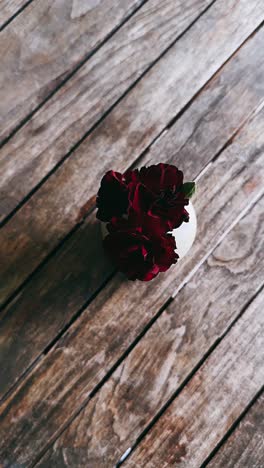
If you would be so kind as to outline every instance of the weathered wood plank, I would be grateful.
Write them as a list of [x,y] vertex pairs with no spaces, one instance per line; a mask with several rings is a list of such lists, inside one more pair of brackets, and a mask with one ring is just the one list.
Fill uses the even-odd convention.
[[[5,281],[0,291],[0,303],[4,301],[23,281],[41,261],[76,224],[81,208],[88,200],[92,205],[94,201],[93,196],[97,189],[99,181],[105,171],[115,165],[115,168],[122,171],[145,149],[170,120],[223,62],[249,31],[250,20],[245,21],[240,8],[246,5],[244,1],[236,2],[229,0],[230,13],[227,7],[227,2],[222,0],[196,23],[192,29],[170,50],[108,117],[97,130],[93,132],[64,164],[16,214],[2,230],[0,236],[0,241],[2,248],[2,271]],[[212,47],[207,47],[209,29],[213,27]],[[253,17],[258,10],[258,19],[261,12],[258,8],[259,0],[254,0]],[[264,15],[264,5],[261,1],[261,7]],[[155,95],[153,89],[160,90]]]
[[248,467],[253,468],[260,468],[263,466],[264,454],[264,440],[263,436],[264,432],[264,397],[262,394],[250,409],[233,433],[224,444],[216,455],[207,466],[210,468],[244,468]]
[[28,0],[2,0],[0,4],[0,31],[2,28],[10,19],[11,18],[18,13],[20,9],[24,7],[28,2]]
[[[131,447],[142,431],[183,382],[206,353],[225,332],[259,287],[263,281],[262,272],[264,268],[264,197],[245,218],[241,220],[177,296],[108,381],[52,447],[40,464],[42,468],[51,466],[70,467],[103,467],[114,466],[126,450]],[[166,466],[161,463],[155,466]]]
[[244,129],[223,154],[212,165],[204,176],[199,190],[200,196],[195,203],[199,221],[199,234],[191,255],[168,275],[164,275],[149,284],[125,281],[121,275],[117,275],[96,298],[50,351],[35,367],[1,406],[0,429],[0,453],[2,457],[15,457],[18,462],[35,457],[37,452],[55,436],[88,399],[91,392],[131,343],[154,316],[168,297],[190,269],[196,266],[203,256],[217,245],[223,234],[245,206],[249,209],[257,194],[263,193],[263,175],[261,169],[263,165],[264,123],[263,109]]
[[263,361],[264,357],[264,316],[263,312],[264,298],[263,292],[255,300],[242,317],[185,388],[159,420],[128,461],[123,465],[128,467],[143,466],[151,468],[162,466],[196,467],[200,465],[242,412],[262,386],[264,379]]
[[34,0],[1,34],[1,66],[0,89],[0,112],[1,140],[8,136],[12,130],[52,92],[76,67],[97,46],[126,18],[143,3],[143,0],[72,0],[65,2],[65,0]]
[[[187,0],[183,8],[182,0],[168,0],[162,3],[158,0],[149,0],[135,16],[108,41],[96,55],[92,57],[34,117],[18,133],[0,152],[0,172],[4,175],[1,179],[0,184],[2,195],[0,205],[0,220],[11,212],[29,191],[35,187],[43,178],[83,136],[96,122],[152,63],[191,23],[209,5],[212,0]],[[27,184],[23,183],[26,176]]]
[[[8,389],[36,358],[63,327],[100,287],[113,270],[104,255],[101,246],[100,231],[93,215],[86,220],[79,230],[33,279],[4,311],[0,323],[0,365],[2,378],[0,384],[0,397],[4,394]],[[234,60],[227,64],[165,135],[152,146],[142,163],[149,161],[153,163],[161,161],[177,164],[184,169],[187,179],[193,179],[227,142],[249,114],[261,101],[264,91],[264,82],[257,77],[264,75],[264,60],[260,45],[264,39],[264,31],[261,31],[239,51]]]
[[[91,123],[90,112],[95,118],[97,103],[104,111],[113,103],[151,62],[159,56],[162,52],[213,0],[188,0],[186,9],[182,9],[182,0],[168,0],[163,7],[155,0],[150,0],[140,12],[106,44],[100,52],[98,57],[93,57],[90,62],[84,65],[62,91],[52,99],[51,103],[45,105],[43,111],[39,112],[22,132],[25,146],[28,133],[35,140],[41,140],[41,147],[35,151],[31,149],[31,158],[37,158],[37,151],[40,156],[45,149],[49,149],[51,145],[43,144],[48,132],[49,138],[63,140],[64,152],[87,131],[87,123]],[[130,1],[125,10],[134,5],[134,9],[145,2],[141,1]],[[20,116],[17,116],[15,122],[8,123],[6,133],[12,129]],[[119,1],[119,18],[126,5],[121,6]],[[66,129],[70,140],[64,142]],[[113,13],[109,16],[112,21],[116,21]],[[41,91],[39,99],[46,96]],[[104,107],[99,101],[104,98]],[[109,10],[110,0],[105,7]],[[15,151],[9,144],[9,151]],[[60,148],[60,157],[64,154]],[[101,33],[106,29],[104,25]],[[73,105],[73,112],[69,111]],[[101,114],[97,109],[97,116]],[[103,21],[102,17],[96,20]],[[58,147],[62,144],[57,141]],[[83,117],[87,122],[82,122]],[[89,22],[90,28],[93,22]],[[19,137],[20,147],[22,143]],[[100,89],[100,96],[97,94]]]

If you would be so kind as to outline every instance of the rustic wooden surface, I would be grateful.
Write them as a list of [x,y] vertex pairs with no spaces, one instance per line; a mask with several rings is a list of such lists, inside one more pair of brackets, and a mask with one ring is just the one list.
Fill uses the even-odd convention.
[[[81,466],[84,454],[91,466],[100,467],[102,459],[106,466],[113,466],[115,462],[136,439],[144,428],[183,382],[204,355],[224,333],[239,313],[246,305],[260,285],[260,277],[264,267],[264,254],[262,253],[264,245],[264,198],[244,217],[215,250],[159,318],[123,363],[56,443],[45,459],[45,466],[55,466],[59,459],[62,466]],[[255,240],[260,243],[253,257],[250,253]],[[197,289],[203,291],[205,287],[208,292],[207,298],[202,293],[197,299]],[[230,290],[234,291],[228,302],[228,308],[226,299]],[[63,450],[67,461],[63,465],[61,459]],[[77,449],[80,447],[86,448],[85,454]],[[241,278],[248,279],[241,285]],[[107,412],[104,407],[104,401],[107,406]],[[250,282],[252,289],[247,288]],[[254,224],[253,230],[248,228]]]
[[[243,2],[230,1],[230,10],[235,16],[232,20],[226,14],[227,2],[221,0],[208,9],[209,18],[203,16],[188,32],[182,39],[184,43],[182,49],[176,44],[118,105],[103,122],[15,215],[3,229],[0,235],[0,242],[3,254],[1,260],[5,283],[0,290],[0,305],[20,285],[39,263],[75,225],[79,218],[79,213],[83,205],[89,201],[92,208],[94,201],[93,196],[97,187],[95,181],[100,180],[104,172],[114,164],[122,171],[132,163],[180,110],[223,63],[253,28],[249,20],[240,22],[242,27],[238,27],[236,15],[240,19]],[[199,25],[202,20],[214,30],[214,38],[218,27],[221,33],[221,41],[212,42],[212,47],[207,48],[208,30],[201,37],[201,29]],[[257,8],[253,8],[254,27],[259,19],[259,11],[256,15]],[[160,92],[153,96],[153,87],[158,87]],[[186,68],[182,68],[183,55],[186,61]],[[93,154],[93,145],[96,145],[96,153]],[[87,164],[87,155],[90,155],[89,164]],[[264,3],[261,7],[264,17]],[[238,16],[236,6],[240,5]],[[165,99],[166,93],[171,99]],[[190,55],[185,54],[189,48]],[[181,86],[181,93],[177,92]],[[225,27],[223,34],[223,22]]]
[[[84,61],[92,51],[98,45],[128,16],[145,0],[44,0],[35,0],[3,31],[1,39],[1,91],[0,96],[1,108],[1,140],[7,137],[20,123],[25,118],[61,84],[77,67],[80,61]],[[14,97],[14,87],[16,92]]]
[[[101,286],[113,270],[102,253],[99,227],[92,214],[64,246],[30,282],[24,287],[22,292],[14,299],[0,320],[1,331],[5,337],[0,344],[0,366],[4,377],[0,384],[1,395],[13,382],[29,366],[70,319],[92,296]],[[261,72],[263,64],[251,58],[263,36],[262,31],[249,42],[245,48],[240,51],[235,60],[228,63],[181,117],[160,140],[153,144],[145,158],[147,162],[151,160],[158,162],[163,153],[163,161],[176,162],[184,169],[187,177],[194,178],[232,137],[235,131],[262,100],[261,88],[262,80],[257,82],[256,87],[247,92],[252,72]],[[94,252],[96,252],[96,271],[89,266],[94,263]],[[10,367],[6,356],[11,356],[14,366]],[[56,303],[56,317],[53,312],[54,303]],[[16,340],[11,339],[15,329]],[[37,321],[36,310],[38,310],[39,321]],[[253,61],[254,69],[249,66]]]
[[19,12],[21,12],[23,8],[25,8],[30,1],[31,0],[2,0],[0,4],[0,31],[4,29],[10,21],[11,23],[12,19],[14,19],[17,14],[18,16]]
[[[196,467],[204,463],[214,466],[258,466],[264,448],[258,437],[263,430],[254,410],[261,398],[254,402],[264,382],[263,365],[263,298],[264,90],[263,78],[264,4],[259,0],[193,0],[183,1],[131,0],[47,1],[33,0],[23,10],[23,2],[5,1],[0,8],[1,22],[10,20],[1,33],[1,135],[4,140],[0,155],[0,275],[0,466],[114,467],[129,447],[134,449],[124,465],[157,467],[172,466]],[[194,200],[198,218],[197,239],[189,255],[174,268],[149,283],[132,283],[116,272],[103,253],[99,225],[95,218],[94,204],[100,178],[107,169],[124,170],[132,165],[156,163],[162,161],[175,164],[184,170],[187,179],[198,179],[198,194]],[[249,420],[252,430],[240,439],[240,431],[245,431]]]
[[[0,220],[9,214],[30,190],[34,188],[55,165],[84,138],[90,128],[94,126],[107,111],[144,72],[199,15],[209,4],[209,0],[188,0],[186,9],[181,7],[182,1],[171,0],[161,4],[160,0],[150,0],[118,31],[116,35],[105,44],[65,85],[61,90],[41,108],[3,149],[0,154],[0,168],[5,177],[1,179],[0,186],[4,193],[4,204],[0,204]],[[27,177],[27,187],[23,182],[23,175],[26,171]],[[131,37],[134,41],[131,48]],[[22,151],[25,158],[20,157]],[[105,151],[100,158],[105,156]]]
[[[258,149],[263,146],[264,132],[263,108],[243,129],[241,133],[208,170],[200,181],[200,195],[196,203],[197,214],[201,219],[196,243],[189,258],[167,274],[149,284],[128,283],[119,275],[109,282],[78,319],[50,351],[47,355],[42,358],[17,389],[2,405],[3,413],[0,419],[0,448],[7,457],[15,452],[19,462],[24,463],[36,453],[40,451],[53,434],[57,434],[88,400],[91,392],[130,344],[159,310],[162,305],[173,293],[176,286],[175,281],[182,282],[187,275],[219,241],[221,237],[243,209],[251,209],[251,203],[259,193],[263,193],[263,176],[261,172],[264,162],[264,154]],[[11,435],[6,431],[14,417],[16,424]],[[30,427],[25,433],[23,426],[28,419],[32,419]],[[207,208],[209,212],[206,218],[202,218],[202,214]],[[263,281],[261,273],[256,277],[259,282]],[[38,418],[32,418],[32,414],[38,414]],[[247,282],[248,290],[253,283]],[[213,196],[214,203],[209,204]],[[19,411],[19,419],[15,416]]]
[[230,437],[225,444],[224,444],[208,466],[211,468],[218,468],[222,467],[231,468],[238,468],[242,466],[260,468],[263,466],[264,454],[264,440],[263,436],[264,432],[264,397],[263,393],[253,405]]
[[[200,13],[201,8],[197,10],[197,0],[191,2],[189,15],[171,15],[175,2],[171,1],[165,12],[170,20],[170,28],[166,27],[160,28],[157,19],[164,25],[164,19],[160,15],[156,4],[162,4],[156,0],[146,4],[145,11],[139,11],[134,23],[128,23],[119,32],[117,42],[115,37],[105,45],[69,83],[27,124],[1,153],[1,170],[6,176],[1,178],[1,189],[4,193],[3,202],[0,206],[1,218],[5,217],[23,197],[28,189],[35,186],[72,147],[85,133],[119,97],[122,93],[144,70],[190,23]],[[170,50],[110,115],[100,132],[101,145],[100,152],[95,160],[96,168],[90,168],[90,175],[100,177],[104,170],[112,166],[113,160],[121,166],[126,146],[126,159],[123,164],[130,162],[166,125],[173,118],[201,87],[256,27],[259,22],[259,16],[264,14],[264,4],[258,0],[251,0],[252,13],[245,23],[245,15],[250,14],[248,1],[240,1],[234,6],[234,1],[218,0],[200,19]],[[89,137],[71,157],[76,160],[82,157],[86,165],[89,142]],[[118,147],[115,140],[121,131],[132,134],[133,138],[122,138],[122,146]],[[157,96],[159,107],[152,97],[153,81],[159,92]],[[135,37],[132,53],[128,58],[130,67],[124,59],[131,51],[130,36]],[[211,38],[211,48],[207,48],[208,35],[213,28],[214,32]],[[28,183],[25,188],[23,175],[26,171]],[[170,102],[162,98],[169,92],[171,97]],[[109,145],[113,145],[113,153],[110,152]],[[162,40],[158,40],[157,33],[161,34]],[[137,27],[142,23],[143,31]],[[181,67],[184,55],[185,65]],[[91,189],[87,184],[85,191]],[[104,155],[107,147],[107,159]],[[182,93],[177,93],[180,86]],[[114,52],[118,47],[118,55]],[[151,47],[154,42],[157,46]],[[113,90],[113,81],[116,85]],[[24,158],[20,157],[22,151]],[[226,15],[230,9],[230,15]],[[96,162],[100,159],[100,165]]]
[[263,291],[255,300],[225,338],[186,386],[179,396],[173,402],[139,446],[132,457],[124,466],[132,467],[145,466],[149,467],[166,466],[193,467],[200,466],[206,457],[244,409],[262,386],[264,379],[263,361],[264,357],[264,316],[263,311],[264,295]]

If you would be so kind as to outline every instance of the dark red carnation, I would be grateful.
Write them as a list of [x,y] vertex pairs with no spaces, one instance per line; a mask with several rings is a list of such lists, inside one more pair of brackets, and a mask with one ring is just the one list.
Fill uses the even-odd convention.
[[130,220],[113,218],[108,227],[109,234],[104,238],[104,245],[108,253],[120,271],[122,271],[129,279],[134,280],[138,279],[145,281],[149,281],[155,277],[160,272],[166,271],[172,264],[176,263],[178,256],[175,252],[176,246],[174,236],[164,233],[158,236],[152,235],[141,226],[134,226]]
[[151,209],[156,199],[154,193],[149,190],[146,186],[141,183],[136,183],[130,186],[129,199],[129,218],[134,225],[138,226],[142,226],[143,230],[144,231],[152,233],[152,236],[158,237],[162,235],[168,231],[168,223],[166,219],[155,214]]
[[168,164],[163,163],[159,163],[159,164],[141,168],[139,174],[139,179],[141,183],[148,187],[151,191],[157,195],[161,192],[172,188],[176,189],[180,189],[183,184],[183,172],[179,170],[176,166]]
[[183,173],[174,166],[162,163],[148,167],[144,167],[140,170],[130,170],[123,174],[109,170],[102,180],[97,199],[97,205],[98,209],[97,216],[100,220],[110,222],[107,226],[109,234],[104,238],[104,245],[109,255],[120,270],[131,280],[139,279],[145,281],[153,279],[159,272],[167,270],[172,264],[176,263],[178,256],[175,252],[176,246],[174,237],[167,232],[179,227],[185,221],[189,221],[189,215],[185,208],[195,189],[194,181],[183,184]]
[[[140,170],[128,171],[123,174],[112,171],[108,171],[101,181],[101,186],[98,193],[97,202],[98,211],[96,216],[102,221],[110,221],[112,217],[120,217],[128,213],[132,216],[137,216],[138,220],[148,214],[150,220],[164,232],[171,230],[178,227],[185,221],[189,221],[189,215],[185,208],[189,202],[183,190],[183,173],[174,166],[168,164],[160,163],[160,164],[144,167]],[[158,217],[161,220],[157,223]]]
[[160,164],[144,167],[139,172],[138,177],[135,183],[143,185],[145,189],[140,186],[130,190],[130,204],[131,210],[138,212],[141,208],[151,216],[159,217],[163,222],[167,231],[179,227],[185,221],[189,221],[189,215],[185,208],[189,201],[186,197],[183,190],[183,173],[174,166],[168,164],[160,163]]
[[124,215],[127,211],[128,207],[128,196],[129,190],[128,185],[135,183],[137,176],[137,171],[127,171],[124,175],[118,172],[112,171],[108,171],[102,179],[96,202],[98,209],[97,214],[97,218],[104,222],[109,221],[112,217],[116,217]]

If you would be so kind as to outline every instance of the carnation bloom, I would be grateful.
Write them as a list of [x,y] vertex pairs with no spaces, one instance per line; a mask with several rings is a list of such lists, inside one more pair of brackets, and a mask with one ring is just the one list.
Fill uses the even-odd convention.
[[169,231],[180,226],[185,221],[189,221],[189,215],[185,208],[189,201],[183,190],[183,173],[172,165],[160,163],[160,164],[144,167],[140,171],[136,170],[127,171],[123,174],[113,171],[108,171],[102,179],[97,198],[97,208],[98,206],[97,218],[104,222],[110,221],[112,217],[120,217],[130,212],[142,217],[146,214],[155,218],[161,218],[160,226],[163,225],[163,232]]
[[[184,222],[189,221],[189,214],[184,207],[190,203],[183,190],[183,173],[174,166],[168,164],[160,163],[160,164],[144,167],[140,171],[138,177],[138,184],[142,184],[146,190],[142,190],[142,186],[133,192],[140,198],[144,198],[145,208],[150,215],[158,217],[162,219],[166,227],[166,230],[172,230],[180,226]],[[131,199],[131,204],[132,208],[142,202],[138,200]],[[147,206],[146,200],[149,201]]]
[[127,171],[123,174],[113,171],[108,171],[102,179],[97,198],[97,218],[105,222],[109,222],[108,227],[109,233],[104,240],[105,247],[109,255],[120,270],[126,274],[129,279],[137,279],[148,281],[155,277],[159,272],[167,270],[172,264],[176,263],[178,256],[175,252],[176,247],[174,237],[167,232],[179,227],[184,222],[189,221],[189,215],[185,208],[189,204],[189,199],[194,192],[195,186],[194,182],[183,183],[183,173],[176,166],[161,163],[136,170]]
[[102,179],[100,188],[98,193],[97,200],[97,205],[98,209],[97,216],[100,220],[104,221],[108,221],[114,216],[121,216],[127,211],[128,205],[128,189],[124,177],[121,173],[113,171],[108,171]]
[[131,280],[138,280],[149,281],[155,277],[160,272],[164,272],[173,264],[177,262],[178,256],[175,251],[176,245],[174,237],[169,234],[165,234],[157,236],[151,234],[141,226],[132,225],[130,219],[123,219],[113,218],[108,227],[109,234],[104,238],[104,246],[107,252],[118,268],[121,271]]
[[127,211],[128,207],[128,202],[129,184],[133,184],[137,177],[137,170],[135,171],[127,171],[124,175],[118,172],[112,171],[107,172],[102,179],[100,188],[98,192],[96,203],[98,208],[97,218],[105,222],[109,221],[112,217],[116,217],[124,215]]

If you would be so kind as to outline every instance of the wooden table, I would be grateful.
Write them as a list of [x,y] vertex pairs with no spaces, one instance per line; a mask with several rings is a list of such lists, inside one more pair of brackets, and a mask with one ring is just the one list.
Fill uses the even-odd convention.
[[[2,0],[0,8],[1,29],[1,77],[0,230],[1,268],[0,297],[0,467],[9,467],[108,467],[211,467],[264,468],[264,398],[262,393],[264,380],[264,106],[264,0]],[[194,201],[198,219],[198,234],[191,252],[175,266],[149,283],[127,281],[110,263],[103,251],[99,224],[95,216],[95,197],[101,177],[109,169],[121,170],[162,161],[178,165],[185,173],[186,179],[197,181],[198,191]]]

